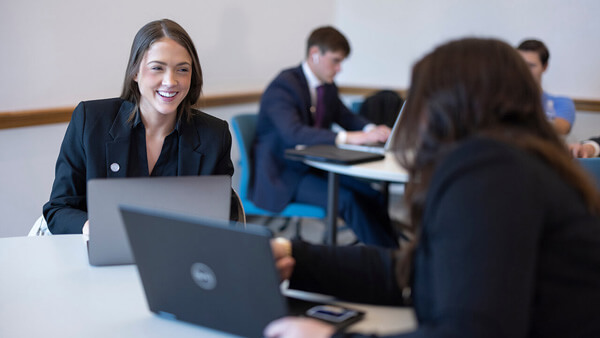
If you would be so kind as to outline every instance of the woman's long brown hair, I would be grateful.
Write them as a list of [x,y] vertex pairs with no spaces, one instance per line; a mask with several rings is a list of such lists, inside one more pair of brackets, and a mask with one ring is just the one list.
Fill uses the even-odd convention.
[[402,260],[397,269],[398,281],[402,287],[408,286],[412,260],[412,251],[417,244],[428,190],[436,166],[459,142],[473,136],[483,136],[495,139],[524,150],[542,159],[558,172],[562,178],[580,192],[590,212],[600,214],[600,199],[594,184],[570,156],[563,142],[546,119],[541,103],[541,92],[521,56],[509,45],[499,40],[489,39],[467,38],[450,42],[438,47],[414,66],[406,105],[398,128],[394,146],[397,159],[408,171],[410,178],[405,191],[405,196],[410,212],[411,221],[416,233],[416,239],[402,256]]

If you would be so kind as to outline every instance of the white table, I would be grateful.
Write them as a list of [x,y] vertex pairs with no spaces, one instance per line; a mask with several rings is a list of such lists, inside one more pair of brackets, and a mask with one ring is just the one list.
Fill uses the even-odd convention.
[[[134,265],[107,267],[93,267],[88,264],[86,248],[81,235],[64,235],[60,236],[0,238],[0,337],[201,337],[222,337],[228,334],[187,323],[159,318],[149,311],[137,270]],[[412,330],[416,327],[413,311],[408,308],[373,306],[350,304],[367,312],[366,318],[351,328],[361,332],[376,332],[381,334]]]
[[[337,211],[338,201],[339,175],[345,175],[390,183],[406,183],[408,180],[408,172],[402,167],[398,163],[392,153],[386,152],[383,160],[369,162],[353,165],[343,165],[310,160],[303,161],[308,165],[328,172],[327,222],[327,226],[329,237],[327,242],[331,245],[335,245],[337,236]],[[387,192],[387,184],[385,189]]]

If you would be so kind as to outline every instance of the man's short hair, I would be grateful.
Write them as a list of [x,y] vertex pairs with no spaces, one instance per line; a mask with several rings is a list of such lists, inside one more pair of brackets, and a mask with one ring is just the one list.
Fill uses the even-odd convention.
[[517,50],[526,51],[531,51],[537,53],[543,66],[547,65],[549,58],[549,51],[545,44],[539,40],[531,39],[522,41],[517,48]]
[[321,53],[323,54],[328,51],[337,52],[341,50],[346,58],[350,53],[350,46],[348,41],[344,35],[336,29],[330,26],[324,26],[316,29],[311,33],[307,41],[307,49],[306,51],[308,56],[309,51],[312,46],[318,46]]

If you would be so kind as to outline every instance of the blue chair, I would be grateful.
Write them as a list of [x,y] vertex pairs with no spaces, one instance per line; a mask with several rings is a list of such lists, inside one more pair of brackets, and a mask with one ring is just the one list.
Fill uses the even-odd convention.
[[[318,206],[293,202],[289,204],[280,212],[272,212],[258,207],[249,199],[248,192],[249,187],[252,176],[253,165],[252,148],[255,137],[257,120],[257,114],[243,114],[232,117],[231,125],[238,144],[240,155],[239,165],[240,173],[239,195],[246,215],[253,215],[275,217],[283,217],[288,218],[286,225],[288,224],[289,218],[296,217],[316,218],[323,219],[326,217],[326,210]],[[300,237],[300,220],[296,225],[296,237]]]
[[598,188],[600,189],[600,158],[581,158],[580,157],[579,162],[582,166],[594,179]]

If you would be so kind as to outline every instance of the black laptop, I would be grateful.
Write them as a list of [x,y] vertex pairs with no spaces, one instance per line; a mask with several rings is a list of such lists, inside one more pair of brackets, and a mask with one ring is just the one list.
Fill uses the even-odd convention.
[[262,333],[268,322],[286,315],[302,315],[308,313],[319,319],[328,319],[340,326],[346,326],[361,319],[364,314],[356,310],[320,304],[287,298],[281,294],[279,277],[274,264],[270,244],[271,234],[267,227],[254,225],[241,226],[237,223],[231,223],[130,206],[121,206],[121,213],[145,292],[150,310],[166,318],[181,320],[247,337],[262,337]]
[[294,160],[309,160],[340,164],[349,165],[381,160],[386,157],[382,154],[345,149],[340,148],[334,145],[322,145],[305,146],[301,146],[294,149],[287,149],[285,152],[285,157]]

